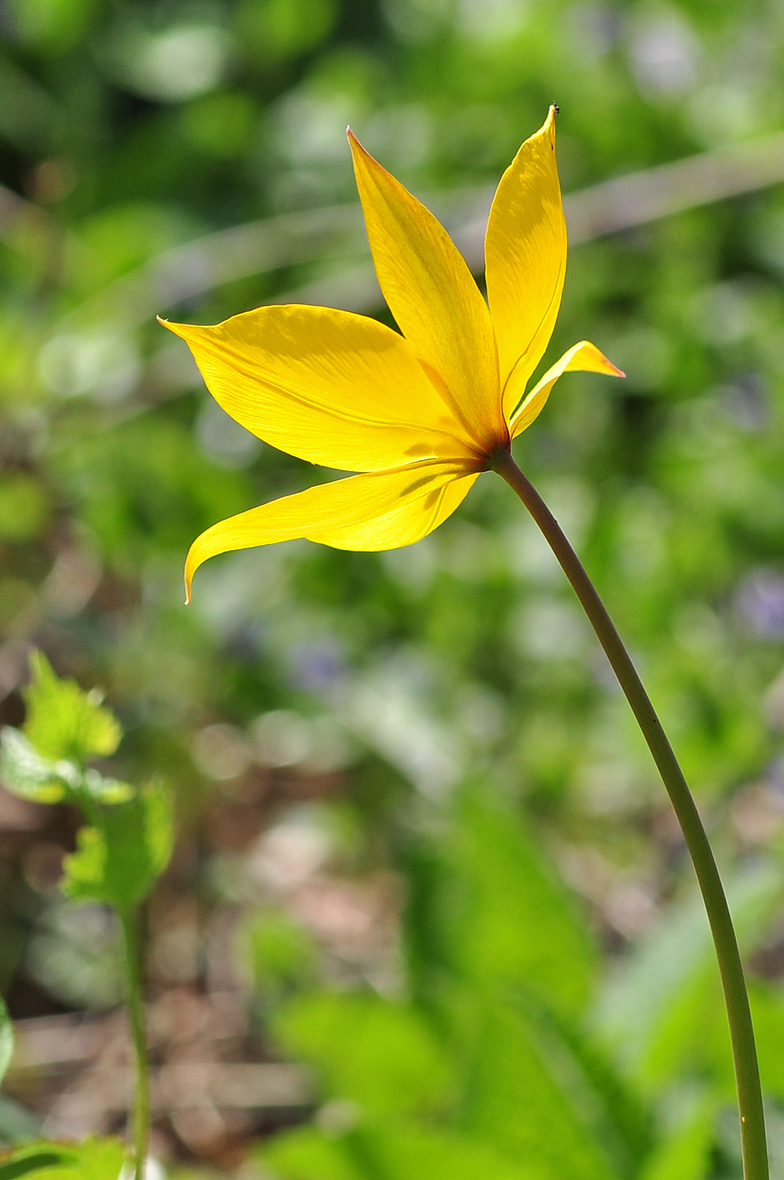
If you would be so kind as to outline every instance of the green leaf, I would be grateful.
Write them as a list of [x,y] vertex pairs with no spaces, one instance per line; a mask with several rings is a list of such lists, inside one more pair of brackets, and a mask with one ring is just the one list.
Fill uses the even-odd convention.
[[135,907],[144,899],[168,864],[173,846],[173,823],[170,798],[166,790],[158,784],[151,784],[126,802],[111,807],[95,809],[98,826],[81,828],[77,836],[77,851],[64,859],[63,889],[71,898],[98,901],[126,911]]
[[513,987],[521,984],[563,1014],[581,1014],[593,989],[597,952],[585,921],[580,920],[578,906],[544,860],[518,814],[488,798],[487,783],[468,789],[461,798],[446,850],[412,849],[409,866],[411,885],[406,923],[406,938],[416,991],[425,998],[430,979],[439,990],[444,970],[478,987]]
[[9,791],[31,801],[41,803],[57,803],[70,791],[78,787],[81,777],[79,770],[74,764],[65,760],[54,762],[41,756],[21,731],[4,726],[0,734],[0,779]]
[[54,761],[66,759],[81,763],[97,756],[108,756],[115,752],[122,736],[122,731],[115,717],[108,709],[101,707],[102,694],[94,689],[85,693],[75,680],[58,678],[44,655],[36,651],[31,658],[33,679],[25,694],[27,714],[23,732],[39,754]]
[[98,802],[110,805],[126,802],[134,796],[135,792],[131,785],[116,779],[101,775],[97,770],[90,768],[85,773],[82,780],[84,787],[91,797]]
[[421,1180],[426,1177],[430,1180],[476,1180],[481,1177],[485,1180],[540,1180],[546,1174],[527,1158],[512,1162],[486,1144],[463,1135],[404,1126],[399,1129],[371,1132],[363,1137],[383,1168],[383,1175],[392,1177],[396,1180]]
[[692,1104],[685,1117],[681,1118],[677,1127],[661,1139],[656,1149],[647,1160],[639,1180],[704,1180],[708,1176],[711,1163],[711,1151],[714,1141],[714,1125],[717,1105],[710,1097],[698,1103],[696,1107]]
[[15,1180],[19,1177],[29,1177],[33,1180],[118,1180],[125,1158],[125,1151],[122,1144],[112,1139],[88,1140],[78,1145],[65,1145],[53,1143],[38,1143],[19,1149],[0,1162],[0,1180]]
[[0,1180],[14,1180],[18,1177],[40,1175],[55,1168],[60,1170],[67,1164],[72,1163],[75,1158],[73,1154],[46,1147],[42,1148],[37,1147],[26,1151],[22,1154],[16,1153],[12,1158],[0,1163]]
[[369,1116],[388,1117],[410,1111],[422,1112],[437,1109],[444,1104],[449,1090],[450,1072],[445,1056],[421,1017],[411,1009],[370,994],[313,994],[290,1002],[274,1024],[274,1031],[289,1053],[313,1063],[319,1070],[324,1091],[329,1098],[351,1099]]
[[540,1180],[545,1174],[528,1162],[511,1162],[483,1143],[453,1132],[425,1129],[406,1122],[397,1125],[379,1127],[369,1126],[339,1137],[330,1136],[318,1128],[309,1127],[283,1133],[264,1145],[257,1155],[259,1163],[270,1168],[283,1180],[372,1180],[381,1175],[388,1180],[481,1180]]
[[344,1139],[329,1137],[317,1128],[308,1126],[277,1135],[255,1154],[259,1165],[269,1167],[280,1180],[365,1180],[366,1173],[360,1169],[347,1151]]
[[65,759],[54,762],[40,755],[22,731],[5,726],[0,733],[0,777],[8,790],[22,797],[38,803],[53,803],[61,801],[66,795],[74,794],[78,797],[80,791],[86,791],[91,799],[108,804],[114,804],[126,801],[132,797],[134,790],[129,784],[101,775],[97,770],[90,768],[84,772],[74,763]]
[[488,1144],[512,1160],[524,1160],[555,1180],[607,1180],[632,1171],[634,1161],[627,1141],[605,1096],[575,1050],[572,1041],[544,1011],[516,1010],[501,1000],[488,996],[482,1005],[468,1006],[465,1041],[462,1052],[465,1068],[461,1126],[469,1135]]
[[4,1002],[0,997],[0,1082],[4,1076],[7,1070],[14,1052],[15,1042],[13,1025]]

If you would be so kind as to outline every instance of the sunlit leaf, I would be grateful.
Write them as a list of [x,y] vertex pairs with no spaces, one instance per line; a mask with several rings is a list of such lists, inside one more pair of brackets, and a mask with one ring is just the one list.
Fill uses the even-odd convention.
[[446,1102],[450,1080],[449,1064],[420,1015],[402,1004],[386,1001],[371,994],[313,994],[291,1001],[276,1021],[274,1027],[277,1035],[289,1053],[303,1058],[317,1067],[324,1094],[331,1098],[351,1100],[373,1116],[397,1115],[407,1111],[425,1111],[437,1109]]
[[282,1180],[332,1180],[366,1180],[366,1172],[350,1155],[343,1140],[328,1136],[314,1127],[306,1127],[276,1136],[258,1152],[259,1162],[273,1169],[274,1175]]
[[55,762],[41,756],[22,732],[7,726],[0,731],[0,779],[8,791],[37,803],[54,803],[60,801],[68,791],[78,788],[81,776],[77,767],[65,759]]
[[73,679],[58,679],[44,655],[37,651],[31,658],[33,681],[24,694],[28,710],[23,732],[39,754],[55,761],[66,758],[80,763],[94,757],[111,755],[116,749],[123,735],[118,722],[109,710],[101,706],[101,694],[95,690],[85,693]]
[[572,1180],[609,1180],[623,1174],[629,1167],[632,1151],[610,1108],[568,1040],[544,1012],[537,1015],[491,999],[485,1006],[475,1008],[468,1019],[462,1059],[465,1063],[464,1092],[460,1125],[468,1134],[487,1143],[512,1160],[526,1160],[554,1180],[567,1176]]
[[485,782],[467,788],[459,804],[449,839],[437,849],[413,848],[409,862],[412,885],[406,927],[410,959],[414,973],[453,971],[459,977],[474,980],[477,986],[524,985],[559,1010],[574,1014],[582,1010],[591,992],[597,956],[596,948],[576,904],[536,847],[533,836],[526,831],[521,817],[493,800]]
[[84,787],[92,798],[99,802],[106,804],[116,804],[128,801],[134,794],[134,788],[129,784],[113,778],[104,776],[94,769],[90,768],[85,773],[83,779]]
[[43,1175],[56,1169],[61,1176],[63,1168],[74,1162],[76,1157],[74,1153],[47,1146],[39,1147],[39,1146],[15,1154],[9,1159],[0,1163],[0,1180],[16,1180],[17,1177]]
[[716,1112],[716,1103],[710,1097],[695,1104],[686,1102],[686,1113],[675,1128],[663,1137],[647,1161],[640,1176],[640,1180],[704,1180],[710,1174],[711,1160],[711,1150],[714,1140],[714,1127]]
[[33,1144],[20,1149],[0,1161],[0,1180],[15,1180],[19,1177],[28,1177],[32,1180],[117,1180],[125,1158],[124,1145],[113,1139],[90,1139],[79,1145],[48,1143]]
[[0,997],[0,1082],[6,1073],[12,1057],[15,1045],[15,1041],[12,1022],[8,1014],[4,1001]]
[[76,899],[93,900],[112,905],[122,911],[129,911],[145,898],[168,863],[173,846],[173,824],[170,799],[164,788],[158,785],[149,785],[131,799],[116,806],[97,808],[97,821],[100,826],[83,828],[78,832],[76,852],[65,858],[62,887],[67,894]]
[[0,732],[0,778],[7,789],[20,796],[39,803],[56,803],[72,792],[77,798],[83,790],[93,800],[106,804],[115,804],[127,801],[134,793],[134,788],[128,784],[101,774],[91,767],[83,773],[76,764],[66,759],[53,761],[40,755],[22,731],[5,726]]
[[528,1161],[512,1162],[483,1143],[449,1131],[427,1130],[409,1122],[390,1126],[364,1126],[338,1137],[314,1128],[299,1129],[277,1137],[259,1152],[260,1163],[271,1167],[282,1180],[367,1180],[380,1174],[389,1180],[477,1180],[541,1180],[547,1175]]

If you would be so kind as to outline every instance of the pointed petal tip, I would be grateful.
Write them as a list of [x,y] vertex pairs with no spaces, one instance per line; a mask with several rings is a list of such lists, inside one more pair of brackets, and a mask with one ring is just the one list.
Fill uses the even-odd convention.
[[176,335],[185,337],[182,329],[187,327],[187,325],[181,325],[176,322],[172,322],[156,314],[156,319],[159,324]]
[[182,323],[175,321],[170,321],[159,316],[155,317],[161,325],[174,334],[183,339],[190,345],[191,340],[199,338],[205,330],[205,326]]
[[627,374],[611,361],[594,345],[588,341],[582,341],[566,354],[574,356],[576,361],[574,368],[597,372],[620,378],[625,378]]
[[363,146],[349,125],[347,128],[347,136],[355,164],[362,159],[371,161],[375,164],[378,163]]
[[556,126],[556,118],[560,112],[560,106],[556,103],[551,103],[549,107],[547,116],[540,130],[531,137],[532,139],[537,135],[548,134],[554,141]]

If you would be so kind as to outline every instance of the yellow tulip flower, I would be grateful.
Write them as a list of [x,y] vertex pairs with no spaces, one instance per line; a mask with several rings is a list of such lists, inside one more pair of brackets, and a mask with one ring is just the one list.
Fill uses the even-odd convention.
[[762,1094],[747,992],[732,920],[711,847],[678,762],[632,661],[591,580],[547,505],[511,457],[511,441],[537,418],[559,376],[571,369],[625,375],[585,340],[568,349],[526,396],[525,389],[549,342],[560,305],[566,261],[566,233],[555,156],[555,106],[543,126],[524,143],[503,176],[492,203],[485,241],[487,303],[454,244],[438,221],[349,134],[357,181],[378,280],[401,334],[373,320],[337,310],[308,306],[266,306],[209,327],[165,323],[188,343],[210,391],[229,414],[263,440],[305,460],[358,474],[264,504],[214,525],[199,536],[189,550],[185,573],[188,596],[194,572],[206,559],[221,552],[302,537],[343,549],[382,550],[410,544],[428,534],[457,509],[481,471],[493,468],[510,484],[542,531],[576,593],[629,702],[670,796],[696,871],[711,926],[724,989],[738,1093],[745,1180],[769,1180]]
[[187,342],[211,393],[227,413],[265,442],[312,463],[357,474],[263,504],[214,525],[199,536],[189,550],[185,574],[188,596],[194,571],[209,557],[227,551],[302,537],[345,550],[382,550],[407,545],[429,534],[457,509],[476,479],[540,413],[556,380],[567,370],[587,370],[623,376],[592,344],[582,341],[566,351],[525,397],[526,386],[549,342],[560,305],[566,261],[566,233],[555,155],[555,106],[542,127],[524,143],[500,181],[490,212],[485,242],[487,303],[457,248],[436,218],[366,151],[349,131],[357,182],[378,280],[400,333],[370,318],[314,305],[263,306],[209,327],[162,322]]

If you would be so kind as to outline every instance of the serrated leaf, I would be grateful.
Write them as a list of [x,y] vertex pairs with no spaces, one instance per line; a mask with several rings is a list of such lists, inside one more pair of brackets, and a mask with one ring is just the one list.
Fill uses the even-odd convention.
[[112,1139],[88,1140],[78,1145],[66,1145],[54,1143],[37,1143],[19,1149],[0,1161],[0,1180],[16,1180],[23,1177],[33,1180],[118,1180],[125,1158],[125,1151],[122,1144]]
[[22,731],[40,755],[55,761],[66,759],[81,763],[98,756],[108,756],[115,752],[122,736],[122,731],[114,715],[101,705],[101,694],[94,690],[85,693],[74,679],[58,679],[44,654],[37,652],[31,656],[32,682],[24,694],[27,707],[27,717]]
[[10,727],[4,727],[0,733],[0,778],[7,790],[28,800],[40,803],[57,803],[70,791],[78,787],[81,777],[78,768],[72,763],[65,760],[54,762],[42,756],[33,746],[23,733]]
[[67,895],[77,899],[86,899],[108,900],[102,896],[106,873],[107,848],[102,832],[95,828],[85,826],[78,830],[76,841],[76,851],[63,859],[63,867],[64,875],[61,882],[61,888]]
[[96,809],[97,826],[81,828],[77,836],[77,851],[64,859],[63,890],[74,899],[93,900],[111,905],[122,911],[133,909],[145,898],[169,861],[173,844],[173,822],[169,795],[162,786],[154,784],[143,789],[127,802],[110,807]]
[[84,773],[83,780],[84,786],[92,798],[99,802],[109,805],[114,805],[128,801],[135,795],[135,789],[129,784],[113,778],[101,775],[97,770],[90,768]]

